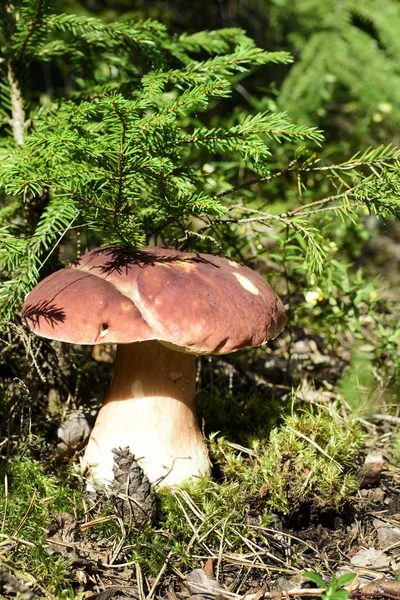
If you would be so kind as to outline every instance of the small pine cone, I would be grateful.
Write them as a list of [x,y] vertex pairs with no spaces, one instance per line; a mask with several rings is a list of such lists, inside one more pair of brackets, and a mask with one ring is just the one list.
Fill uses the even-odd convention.
[[123,521],[131,524],[135,526],[140,526],[147,522],[154,520],[156,508],[155,496],[148,478],[136,461],[134,455],[130,452],[128,447],[112,450],[114,457],[114,468],[113,466],[114,478],[110,491],[116,508]]

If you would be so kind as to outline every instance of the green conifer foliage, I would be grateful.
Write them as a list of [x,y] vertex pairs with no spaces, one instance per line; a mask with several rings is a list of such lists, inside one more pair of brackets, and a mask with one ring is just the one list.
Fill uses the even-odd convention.
[[378,0],[368,0],[361,2],[351,0],[319,2],[315,0],[301,0],[297,2],[288,2],[273,8],[272,26],[278,24],[291,32],[287,35],[287,46],[296,54],[296,62],[284,82],[280,96],[280,102],[291,115],[311,118],[315,124],[315,115],[323,117],[327,109],[334,114],[337,110],[354,111],[351,101],[360,104],[360,114],[372,116],[376,122],[387,121],[398,124],[400,120],[400,45],[398,33],[400,29],[400,4],[395,0],[389,0],[383,3]]
[[[307,142],[314,149],[324,138],[314,127],[293,124],[285,113],[251,110],[251,105],[222,117],[224,104],[249,70],[275,63],[287,64],[292,60],[288,52],[270,52],[257,48],[241,29],[231,28],[171,36],[163,25],[151,19],[107,23],[94,17],[54,13],[54,4],[43,0],[22,0],[0,6],[0,127],[2,135],[0,146],[0,321],[14,318],[24,296],[40,278],[59,266],[59,242],[73,244],[78,231],[85,233],[85,244],[120,243],[134,247],[149,244],[222,252],[239,258],[241,248],[255,256],[265,241],[267,229],[283,252],[270,257],[285,271],[301,264],[304,272],[312,270],[321,273],[329,266],[329,241],[324,230],[327,214],[355,221],[358,208],[363,204],[381,216],[398,218],[398,149],[388,146],[366,151],[332,165],[319,164],[319,157],[307,149]],[[286,206],[280,215],[270,209],[269,202],[276,194],[272,185],[287,178],[298,192],[295,206]],[[308,89],[302,90],[299,105],[307,106]],[[283,154],[272,156],[280,142],[285,142]],[[287,252],[290,246],[292,259],[288,268]]]
[[[54,258],[58,244],[78,228],[97,234],[101,242],[117,242],[135,246],[156,242],[174,246],[187,230],[187,219],[194,217],[221,217],[227,208],[218,198],[204,191],[204,176],[198,158],[200,150],[209,154],[224,154],[241,159],[252,173],[264,175],[269,172],[269,140],[322,140],[315,128],[294,126],[285,115],[265,112],[249,116],[232,127],[213,127],[196,120],[196,115],[207,110],[217,101],[230,95],[234,76],[262,64],[291,61],[286,52],[269,53],[261,50],[238,28],[170,37],[163,25],[154,21],[104,23],[96,18],[52,13],[52,3],[41,0],[23,0],[2,6],[1,15],[3,57],[0,66],[3,137],[0,148],[1,222],[0,257],[3,281],[0,297],[2,318],[10,318],[23,297],[36,282],[50,257]],[[52,92],[40,95],[40,88],[32,78],[44,62],[63,75],[67,83]]]

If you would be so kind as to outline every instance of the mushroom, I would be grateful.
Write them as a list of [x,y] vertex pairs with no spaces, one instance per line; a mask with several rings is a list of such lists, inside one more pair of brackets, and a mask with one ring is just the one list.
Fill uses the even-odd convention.
[[278,335],[285,325],[285,313],[279,298],[259,274],[226,258],[206,254],[184,253],[172,249],[151,247],[136,251],[118,246],[108,246],[88,252],[72,265],[54,273],[42,281],[28,294],[23,307],[23,316],[31,331],[42,337],[77,344],[117,343],[115,369],[109,392],[99,413],[83,458],[90,489],[110,485],[113,479],[113,448],[128,446],[152,483],[172,485],[210,473],[208,452],[198,425],[195,410],[196,354],[224,354],[263,344]]

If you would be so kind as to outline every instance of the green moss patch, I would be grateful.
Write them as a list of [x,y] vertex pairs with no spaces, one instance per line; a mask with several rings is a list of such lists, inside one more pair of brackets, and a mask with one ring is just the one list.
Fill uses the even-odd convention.
[[46,541],[47,527],[54,514],[66,511],[73,512],[81,509],[80,493],[46,474],[39,463],[28,458],[15,457],[10,459],[7,465],[1,467],[0,512],[3,518],[2,539],[7,550],[4,566],[10,565],[15,569],[32,576],[50,591],[55,592],[70,587],[71,580],[68,560],[59,554],[48,554]]
[[[246,448],[217,435],[211,436],[210,451],[217,477],[189,483],[180,488],[160,490],[157,494],[157,524],[131,530],[121,525],[112,506],[101,510],[98,505],[88,513],[84,513],[81,492],[75,488],[75,481],[60,483],[53,476],[45,474],[40,464],[26,457],[14,457],[2,468],[0,509],[4,519],[3,540],[7,542],[4,566],[10,565],[21,573],[31,575],[45,588],[59,597],[81,591],[70,569],[72,556],[49,553],[48,525],[57,513],[69,512],[76,516],[79,522],[92,521],[81,532],[78,546],[85,561],[105,566],[118,546],[118,561],[132,566],[132,578],[139,567],[145,576],[156,577],[164,567],[169,573],[183,573],[211,556],[246,565],[246,554],[258,552],[257,548],[269,546],[266,536],[273,518],[302,510],[306,504],[321,512],[341,509],[350,501],[358,485],[353,467],[364,439],[357,422],[343,420],[335,408],[308,407],[284,418],[283,424],[273,429],[268,440],[253,439]],[[8,480],[8,495],[3,485]],[[108,519],[97,521],[108,514]]]

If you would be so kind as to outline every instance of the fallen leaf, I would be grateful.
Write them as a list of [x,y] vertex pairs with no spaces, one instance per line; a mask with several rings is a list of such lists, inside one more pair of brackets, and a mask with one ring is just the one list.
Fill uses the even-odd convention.
[[377,568],[390,566],[390,559],[384,552],[377,550],[373,548],[369,548],[361,550],[354,555],[350,560],[351,564],[355,566],[362,567],[372,567]]
[[62,460],[71,456],[76,452],[82,449],[89,437],[92,429],[92,426],[88,417],[83,411],[78,410],[71,413],[66,421],[62,423],[57,432],[58,437],[61,441],[57,445],[55,451],[55,456],[57,460]]
[[373,594],[380,595],[384,593],[394,595],[400,597],[400,581],[394,580],[390,580],[383,578],[368,584],[359,589],[364,594]]
[[54,515],[52,522],[49,524],[47,540],[49,544],[47,550],[48,554],[58,553],[65,554],[75,554],[75,545],[79,538],[79,529],[76,518],[70,513],[66,512]]
[[[207,600],[213,600],[217,598],[222,598],[225,591],[223,587],[212,577],[208,576],[201,567],[193,570],[188,574],[183,582],[186,587],[193,598],[199,600],[203,598]],[[210,573],[210,568],[207,564],[207,572]]]
[[373,524],[377,532],[378,540],[380,548],[384,550],[397,543],[400,542],[400,528],[395,527],[389,523],[387,523],[378,519],[374,519]]

